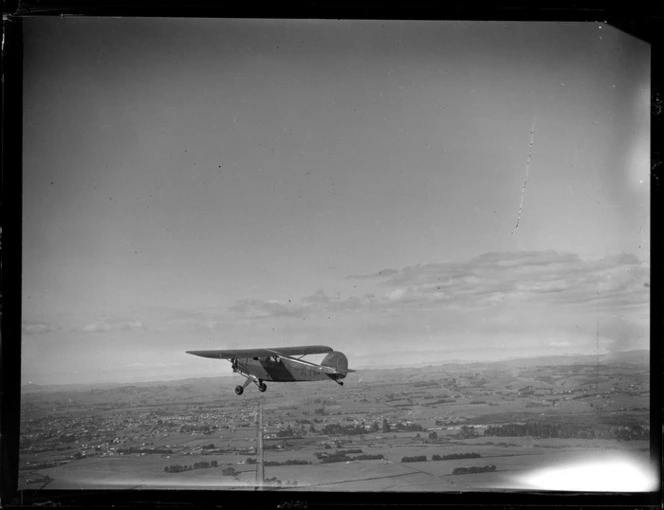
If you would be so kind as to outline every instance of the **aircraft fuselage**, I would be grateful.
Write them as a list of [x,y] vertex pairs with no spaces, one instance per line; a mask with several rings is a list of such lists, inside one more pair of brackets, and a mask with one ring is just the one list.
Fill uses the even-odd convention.
[[346,374],[329,374],[320,371],[318,366],[302,360],[297,360],[281,357],[269,357],[267,358],[242,358],[236,359],[233,367],[235,371],[245,375],[249,375],[263,381],[283,382],[304,381],[336,380],[344,378]]

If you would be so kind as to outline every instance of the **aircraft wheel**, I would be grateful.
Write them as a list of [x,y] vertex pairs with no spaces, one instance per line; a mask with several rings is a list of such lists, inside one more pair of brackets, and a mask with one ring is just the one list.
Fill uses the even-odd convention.
[[238,385],[239,386],[236,386],[234,390],[237,395],[242,395],[244,390],[244,388],[243,387]]
[[258,390],[261,392],[265,392],[267,388],[266,384],[262,383],[261,382],[258,386]]

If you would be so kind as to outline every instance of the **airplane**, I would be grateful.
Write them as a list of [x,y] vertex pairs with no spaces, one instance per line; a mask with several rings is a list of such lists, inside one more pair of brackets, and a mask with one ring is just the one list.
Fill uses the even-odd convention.
[[[233,372],[243,375],[246,379],[244,383],[235,387],[236,395],[242,395],[245,388],[252,382],[256,384],[260,392],[265,392],[267,387],[264,381],[283,382],[332,380],[343,387],[342,379],[350,372],[355,371],[348,369],[348,360],[344,354],[327,346],[316,345],[306,346],[246,349],[184,351],[188,354],[209,358],[220,359],[228,359],[231,363]],[[328,353],[319,365],[302,359],[305,355],[322,354]]]

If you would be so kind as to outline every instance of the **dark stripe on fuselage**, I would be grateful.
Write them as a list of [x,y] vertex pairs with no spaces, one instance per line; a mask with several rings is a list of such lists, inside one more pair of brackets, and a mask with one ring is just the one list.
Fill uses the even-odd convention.
[[272,381],[296,381],[297,379],[282,361],[274,361],[269,358],[264,358],[257,360]]
[[281,361],[277,362],[269,358],[262,358],[254,359],[249,358],[238,360],[238,367],[243,371],[249,373],[262,380],[279,382],[277,381],[294,381],[298,380]]
[[303,363],[299,360],[293,360],[286,358],[280,358],[278,362],[271,358],[244,358],[238,360],[238,367],[241,371],[254,376],[261,380],[279,382],[306,381],[312,381],[343,378],[341,374],[327,374],[316,365],[307,363]]

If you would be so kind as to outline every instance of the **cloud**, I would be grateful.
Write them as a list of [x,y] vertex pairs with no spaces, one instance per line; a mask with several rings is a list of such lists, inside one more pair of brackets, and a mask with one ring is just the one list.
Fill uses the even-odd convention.
[[643,348],[645,341],[648,337],[649,329],[648,324],[640,324],[623,316],[611,316],[603,319],[597,326],[597,334],[608,341],[607,350],[614,352],[619,352],[639,348]]
[[135,319],[104,319],[88,324],[79,329],[81,331],[87,333],[101,333],[113,331],[127,331],[142,330],[146,328],[142,321]]
[[46,323],[22,323],[22,329],[23,333],[28,335],[48,333],[54,330],[52,326]]
[[390,268],[385,268],[375,273],[363,275],[352,275],[347,278],[354,279],[369,279],[382,278],[387,276],[391,276],[398,273],[398,270]]
[[215,305],[207,306],[194,309],[173,309],[163,310],[158,320],[159,326],[163,326],[168,328],[177,327],[183,327],[188,330],[207,331],[215,330],[215,331],[232,329],[236,326],[233,322],[235,318],[219,305]]
[[320,291],[312,295],[303,297],[297,301],[288,301],[247,299],[239,301],[228,309],[237,314],[254,319],[305,318],[315,314],[329,314],[341,312],[352,312],[372,310],[376,312],[381,312],[381,302],[390,298],[380,298],[374,294],[366,294],[362,296],[343,296],[339,294],[333,296],[329,296]]
[[375,292],[357,296],[338,294],[330,297],[322,289],[312,295],[289,301],[250,299],[239,301],[229,310],[246,317],[263,319],[272,318],[305,317],[313,314],[362,312],[391,313],[432,310],[449,311],[471,311],[506,305],[553,307],[560,309],[618,313],[622,311],[643,310],[649,303],[649,267],[633,255],[624,254],[592,259],[582,259],[576,254],[551,251],[522,251],[518,252],[490,252],[465,261],[432,263],[379,271],[365,277],[375,279]]
[[544,251],[540,252],[491,252],[465,262],[453,262],[421,265],[408,267],[381,281],[382,285],[399,289],[403,297],[417,297],[414,301],[443,304],[448,303],[471,308],[490,306],[505,302],[530,302],[534,300],[543,304],[593,305],[599,308],[621,309],[646,304],[649,296],[648,287],[643,285],[649,280],[649,268],[632,255],[609,256],[592,260],[584,260],[574,254]]
[[554,340],[550,342],[549,342],[548,346],[553,347],[565,347],[565,348],[573,346],[572,342],[568,340]]
[[324,291],[321,289],[314,294],[301,299],[302,303],[307,304],[327,304],[331,302],[330,297],[326,295]]
[[179,362],[153,362],[145,363],[147,362],[134,361],[136,362],[129,363],[122,366],[122,368],[131,369],[147,369],[162,368],[181,367],[185,363]]
[[294,317],[301,316],[310,306],[306,304],[296,304],[288,301],[249,299],[244,299],[229,308],[230,311],[243,315],[259,319],[264,318]]

